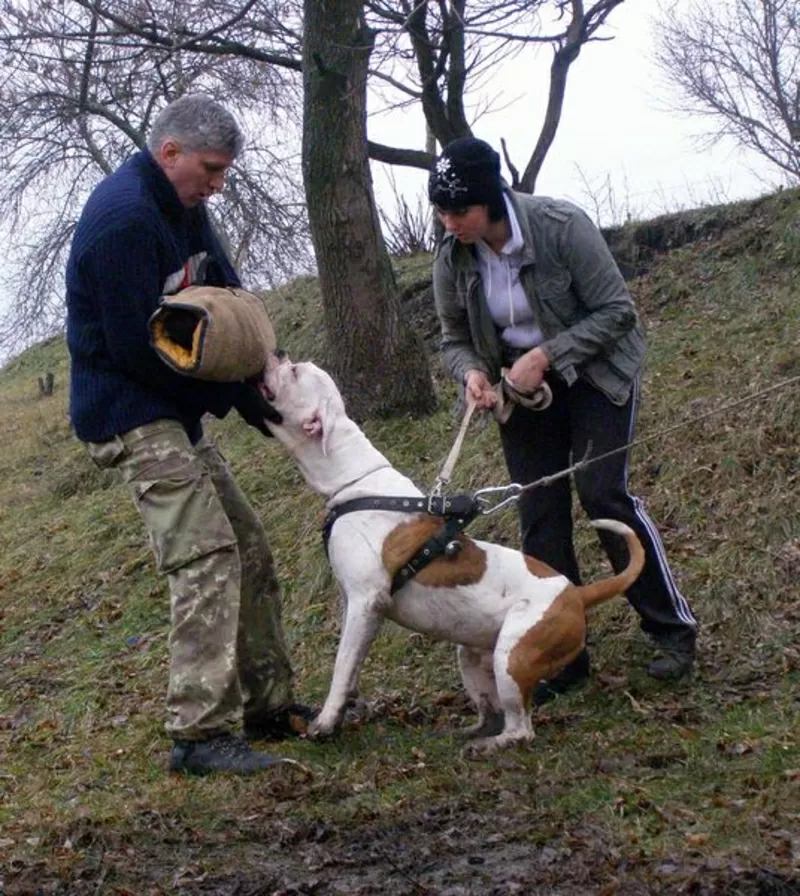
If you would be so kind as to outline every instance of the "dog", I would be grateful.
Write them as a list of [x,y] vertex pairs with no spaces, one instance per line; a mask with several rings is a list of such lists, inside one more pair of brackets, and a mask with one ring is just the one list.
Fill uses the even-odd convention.
[[[594,527],[615,532],[626,540],[630,561],[623,572],[590,585],[576,586],[548,566],[513,549],[460,536],[457,556],[440,556],[392,595],[389,590],[393,577],[443,523],[440,517],[370,509],[343,514],[333,526],[328,544],[329,562],[343,598],[344,618],[331,684],[321,711],[308,727],[310,738],[333,735],[342,722],[349,696],[356,694],[360,669],[385,617],[415,632],[455,643],[463,684],[478,712],[478,723],[460,732],[470,739],[465,749],[472,755],[481,755],[534,738],[529,694],[539,681],[549,679],[576,657],[585,643],[587,609],[624,591],[636,580],[644,564],[644,552],[638,537],[628,526],[614,520],[594,520]],[[355,422],[348,417],[342,397],[331,376],[311,362],[294,363],[286,357],[270,359],[259,387],[284,418],[281,426],[266,421],[272,433],[292,455],[309,486],[326,498],[329,509],[352,499],[379,496],[422,497],[422,493],[375,448]]]

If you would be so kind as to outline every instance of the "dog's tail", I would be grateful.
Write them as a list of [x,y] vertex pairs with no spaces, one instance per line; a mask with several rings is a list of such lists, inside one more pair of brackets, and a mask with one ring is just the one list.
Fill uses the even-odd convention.
[[623,592],[634,583],[643,568],[645,559],[644,549],[636,533],[627,525],[618,521],[607,519],[599,519],[591,522],[591,525],[598,529],[611,531],[625,538],[629,554],[629,563],[625,570],[614,576],[589,585],[581,586],[576,589],[580,594],[586,609],[611,598]]

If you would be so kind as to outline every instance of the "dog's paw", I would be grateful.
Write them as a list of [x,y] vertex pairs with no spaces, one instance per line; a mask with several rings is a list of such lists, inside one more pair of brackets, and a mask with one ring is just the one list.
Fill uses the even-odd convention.
[[309,724],[306,732],[306,736],[311,739],[317,740],[321,740],[332,737],[337,733],[338,727],[336,722],[328,722],[318,717]]
[[462,755],[465,759],[475,760],[487,758],[497,751],[498,747],[496,737],[480,737],[472,740],[465,744],[461,751]]
[[503,733],[497,736],[479,738],[471,741],[462,748],[462,756],[467,759],[481,759],[489,757],[498,751],[510,747],[524,744],[532,741],[534,736],[532,732],[522,732],[518,733]]
[[496,711],[492,710],[485,713],[478,723],[467,727],[454,729],[452,732],[454,738],[462,740],[485,739],[494,737],[498,735],[504,730],[505,724],[505,718],[502,710]]

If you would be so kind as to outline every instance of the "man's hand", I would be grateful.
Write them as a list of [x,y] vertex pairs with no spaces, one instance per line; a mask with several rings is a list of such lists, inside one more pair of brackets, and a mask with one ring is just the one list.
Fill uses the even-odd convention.
[[465,379],[465,389],[467,396],[473,398],[478,409],[490,409],[497,403],[497,396],[486,374],[482,371],[473,369],[467,372]]
[[241,384],[240,394],[233,405],[244,421],[258,430],[270,438],[272,434],[266,424],[265,420],[277,425],[283,423],[283,418],[270,402],[268,402],[259,389],[253,382],[247,381]]
[[549,368],[549,360],[543,351],[537,347],[518,358],[506,375],[506,379],[510,382],[513,387],[525,392],[532,392],[540,386],[544,378],[545,371]]

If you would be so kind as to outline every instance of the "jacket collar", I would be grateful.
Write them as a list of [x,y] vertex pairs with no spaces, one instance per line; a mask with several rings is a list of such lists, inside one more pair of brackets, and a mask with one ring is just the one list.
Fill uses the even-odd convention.
[[[523,245],[520,251],[523,265],[535,263],[536,259],[533,240],[528,220],[519,200],[520,194],[515,193],[504,182],[503,187],[504,195],[510,203],[516,217],[523,240]],[[444,238],[442,244],[442,250],[446,251],[451,263],[457,263],[477,273],[478,269],[477,255],[474,247],[459,243],[453,234],[447,233]]]
[[144,180],[152,192],[157,204],[164,215],[173,220],[180,220],[188,211],[179,198],[175,189],[148,149],[144,148],[132,157],[132,164],[141,174]]
[[535,263],[536,259],[532,235],[527,216],[521,206],[520,199],[520,194],[516,193],[504,185],[504,194],[514,211],[523,239],[523,245],[521,250],[522,260],[522,264],[531,264]]

